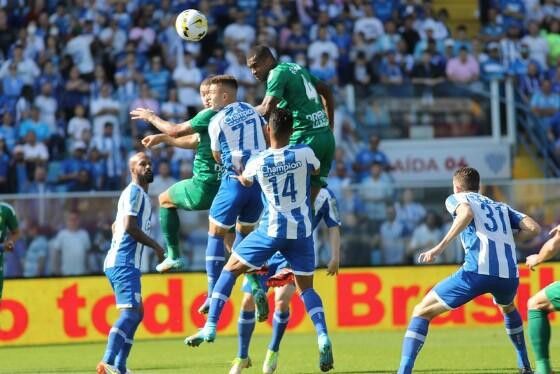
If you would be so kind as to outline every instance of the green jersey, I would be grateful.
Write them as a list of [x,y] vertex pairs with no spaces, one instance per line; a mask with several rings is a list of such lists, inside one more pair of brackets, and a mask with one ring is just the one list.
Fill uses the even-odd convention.
[[215,162],[210,144],[210,138],[208,132],[208,127],[211,119],[217,112],[211,109],[204,109],[189,121],[195,132],[199,134],[199,142],[193,164],[193,174],[196,179],[205,183],[212,183],[210,184],[220,183],[221,173],[221,166]]
[[18,229],[18,221],[14,210],[12,206],[6,203],[1,202],[0,205],[0,246],[7,238],[8,232],[12,232]]
[[329,122],[320,97],[315,87],[318,81],[318,79],[309,73],[306,69],[295,63],[279,63],[276,67],[269,72],[266,85],[266,95],[275,97],[281,100],[277,107],[289,109],[292,113],[293,117],[294,136],[313,133],[321,132],[329,129]]

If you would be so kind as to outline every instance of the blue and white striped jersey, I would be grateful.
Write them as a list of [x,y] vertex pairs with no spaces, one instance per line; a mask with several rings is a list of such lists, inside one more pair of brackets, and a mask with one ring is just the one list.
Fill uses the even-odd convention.
[[455,217],[455,212],[459,204],[468,203],[473,212],[474,218],[460,236],[465,253],[465,262],[463,266],[464,270],[474,272],[479,274],[496,276],[502,278],[518,278],[518,271],[515,252],[516,248],[513,236],[513,229],[519,229],[519,223],[526,216],[503,203],[494,201],[483,195],[471,192],[453,194],[446,199],[446,209]]
[[341,226],[341,222],[339,213],[338,206],[336,199],[332,191],[324,186],[319,192],[315,200],[314,205],[315,215],[313,218],[313,231],[320,223],[322,219],[325,222],[326,226],[330,228],[338,226]]
[[211,120],[209,126],[208,131],[210,138],[212,151],[221,152],[221,158],[222,164],[227,173],[233,173],[232,169],[242,170],[249,158],[266,149],[266,144],[263,132],[263,127],[266,122],[262,116],[249,104],[242,102],[237,102],[228,105],[220,110]]
[[136,216],[138,224],[142,230],[146,235],[150,235],[151,225],[150,221],[152,210],[150,199],[144,190],[136,183],[130,183],[121,194],[118,203],[118,209],[115,224],[115,229],[110,249],[105,259],[104,265],[104,269],[118,266],[133,267],[140,269],[143,245],[135,240],[125,231],[124,220],[126,216]]
[[303,145],[289,145],[279,149],[268,149],[249,161],[243,173],[245,178],[257,181],[261,186],[266,202],[265,212],[260,222],[258,230],[270,237],[288,239],[299,239],[309,237],[312,233],[312,211],[310,207],[310,178],[311,172],[318,169],[320,164],[310,147]]

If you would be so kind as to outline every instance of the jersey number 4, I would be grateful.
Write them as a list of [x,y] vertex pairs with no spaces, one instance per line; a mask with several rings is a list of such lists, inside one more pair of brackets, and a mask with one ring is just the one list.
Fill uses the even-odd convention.
[[319,99],[319,96],[316,89],[312,83],[307,80],[304,76],[302,76],[302,80],[305,87],[306,94],[309,100],[317,101],[318,103]]
[[[290,197],[292,203],[296,202],[297,191],[295,188],[295,184],[294,173],[287,173],[286,177],[282,191],[282,197]],[[278,182],[277,177],[273,177],[268,180],[272,184],[274,195],[275,205],[280,207],[280,200],[278,187],[277,182]]]

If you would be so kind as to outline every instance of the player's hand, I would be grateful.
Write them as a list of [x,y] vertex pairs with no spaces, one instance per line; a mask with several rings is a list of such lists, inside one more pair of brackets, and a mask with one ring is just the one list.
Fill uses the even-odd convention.
[[136,108],[130,112],[131,118],[133,120],[144,120],[150,122],[156,117],[153,111],[149,109],[143,108]]
[[14,248],[14,242],[11,240],[6,240],[3,245],[5,251],[8,252],[12,252]]
[[154,248],[155,253],[158,258],[158,262],[160,263],[165,259],[164,252],[163,248],[158,246],[157,248]]
[[338,274],[339,268],[339,259],[337,258],[331,258],[327,266],[327,275],[329,276],[333,276]]
[[526,259],[526,266],[529,267],[530,270],[534,271],[534,269],[540,262],[539,256],[536,254],[535,254],[528,256]]
[[147,148],[151,148],[156,146],[163,142],[163,136],[159,136],[162,134],[157,134],[155,135],[149,135],[145,137],[141,140],[142,145]]
[[438,246],[436,246],[434,247],[428,251],[421,253],[418,258],[419,263],[432,263],[443,250],[444,249]]

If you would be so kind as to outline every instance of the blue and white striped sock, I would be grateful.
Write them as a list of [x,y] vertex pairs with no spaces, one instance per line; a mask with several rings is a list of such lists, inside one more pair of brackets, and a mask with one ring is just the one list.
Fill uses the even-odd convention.
[[413,317],[408,327],[404,337],[402,351],[400,366],[398,374],[407,374],[412,373],[412,369],[416,358],[423,345],[427,335],[429,325],[429,321],[419,317]]
[[242,358],[248,358],[248,352],[251,339],[255,326],[255,311],[244,311],[242,310],[239,317],[238,322],[238,353],[237,357]]
[[289,310],[285,312],[275,312],[273,318],[273,332],[271,341],[269,345],[269,348],[271,351],[278,352],[279,350],[280,343],[288,324],[290,315],[290,311]]
[[116,356],[118,354],[128,338],[128,335],[139,319],[139,315],[138,311],[126,309],[121,311],[119,318],[115,323],[110,330],[106,350],[102,361],[110,365],[114,365]]
[[209,310],[207,324],[211,324],[216,325],[218,321],[224,306],[231,294],[234,285],[236,280],[236,276],[232,273],[226,270],[223,270],[220,275],[216,283],[213,291],[211,297],[210,308]]
[[523,328],[523,324],[522,319],[516,308],[515,310],[511,312],[504,315],[504,320],[507,333],[510,339],[513,344],[517,354],[517,362],[519,368],[530,368],[530,365],[528,357],[527,350],[525,343]]
[[208,239],[205,259],[207,276],[208,282],[208,298],[210,298],[212,294],[214,286],[218,279],[223,268],[225,261],[225,249],[223,239],[223,237],[218,236],[214,236],[209,234]]
[[119,369],[121,373],[126,373],[126,362],[132,347],[133,342],[135,333],[141,322],[143,318],[143,314],[139,313],[136,322],[131,328],[127,335],[127,338],[122,346],[115,359],[115,366]]
[[306,308],[307,312],[311,319],[315,327],[318,336],[322,334],[327,334],[327,329],[325,317],[322,302],[320,297],[313,288],[309,288],[304,290],[301,294],[301,298]]

